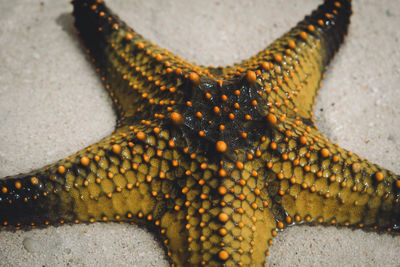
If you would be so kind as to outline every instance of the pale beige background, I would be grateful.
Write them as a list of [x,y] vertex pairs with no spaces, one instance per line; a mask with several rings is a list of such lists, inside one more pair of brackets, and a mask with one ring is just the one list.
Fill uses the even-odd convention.
[[[72,26],[71,6],[67,0],[0,0],[0,177],[28,171],[65,157],[107,135],[114,128],[115,118],[110,102],[92,66],[85,56]],[[343,146],[400,174],[400,49],[400,0],[358,0],[353,2],[354,15],[346,43],[332,63],[316,106],[317,123],[327,136]],[[322,1],[316,0],[253,0],[249,1],[207,0],[178,0],[174,1],[152,0],[109,0],[109,5],[130,25],[150,40],[179,54],[183,57],[207,65],[229,64],[253,55],[294,25]],[[166,258],[160,245],[152,235],[137,226],[110,224],[95,224],[60,227],[24,232],[0,232],[0,266],[167,266]],[[333,228],[315,227],[292,227],[276,237],[268,262],[272,266],[399,266],[400,237]]]

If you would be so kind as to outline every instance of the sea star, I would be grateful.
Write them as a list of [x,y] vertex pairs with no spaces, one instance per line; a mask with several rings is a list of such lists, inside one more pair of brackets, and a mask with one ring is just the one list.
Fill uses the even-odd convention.
[[[235,207],[235,203],[246,203],[245,198],[248,202],[249,197],[253,197],[255,200],[248,204],[248,207],[243,207],[243,212],[245,214],[254,212],[254,217],[256,218],[256,221],[262,220],[266,220],[265,217],[257,220],[256,211],[263,210],[268,214],[268,208],[275,214],[271,220],[277,220],[277,226],[281,228],[283,221],[297,219],[295,214],[290,214],[290,211],[286,210],[288,214],[283,214],[279,209],[272,207],[283,200],[283,203],[286,195],[289,202],[292,201],[290,196],[293,190],[300,190],[298,194],[303,194],[305,198],[311,197],[321,201],[334,201],[337,206],[335,192],[331,187],[330,190],[331,192],[325,192],[322,194],[313,193],[314,190],[317,192],[325,190],[327,181],[322,178],[315,178],[321,176],[324,177],[324,172],[330,172],[332,165],[331,161],[338,163],[336,165],[340,167],[342,160],[345,155],[337,155],[339,157],[335,161],[334,154],[337,153],[336,151],[342,152],[339,148],[330,147],[327,141],[322,141],[322,145],[317,140],[311,140],[307,136],[319,136],[317,132],[310,126],[310,131],[301,131],[302,135],[296,136],[296,131],[292,128],[301,129],[303,125],[308,123],[307,117],[309,113],[305,112],[299,118],[295,118],[292,121],[294,124],[290,126],[282,132],[279,128],[275,130],[275,126],[287,127],[286,123],[292,119],[290,113],[296,103],[296,100],[291,104],[291,99],[295,99],[296,97],[288,98],[289,103],[288,104],[285,103],[286,96],[279,96],[279,88],[275,90],[277,98],[282,98],[282,103],[278,104],[279,100],[273,99],[271,105],[275,107],[275,113],[270,109],[264,114],[258,114],[257,107],[260,106],[264,101],[268,102],[269,98],[274,96],[274,88],[269,88],[260,80],[260,74],[256,70],[247,70],[243,74],[237,74],[237,77],[242,86],[240,87],[240,89],[234,88],[235,90],[232,89],[232,92],[235,92],[238,98],[237,103],[239,104],[243,103],[242,109],[236,109],[241,112],[247,112],[243,114],[241,113],[235,113],[232,111],[236,117],[242,116],[245,121],[257,120],[258,116],[261,116],[259,120],[263,123],[259,126],[259,123],[248,125],[244,124],[245,126],[235,125],[234,122],[238,120],[238,118],[235,118],[231,124],[227,119],[225,123],[228,129],[237,130],[240,127],[240,129],[246,129],[247,127],[255,128],[256,130],[253,137],[250,131],[248,134],[249,136],[244,136],[243,132],[240,132],[240,136],[243,140],[235,137],[233,133],[233,139],[229,132],[227,136],[223,136],[222,134],[212,133],[214,129],[205,122],[205,125],[196,125],[196,121],[192,123],[192,117],[197,117],[199,120],[203,115],[205,118],[207,115],[211,116],[207,106],[204,105],[199,101],[199,103],[192,103],[192,107],[190,105],[187,110],[182,109],[181,111],[179,108],[176,110],[168,110],[168,108],[162,111],[161,114],[168,114],[166,120],[161,122],[155,126],[161,125],[161,130],[164,123],[169,124],[170,120],[175,126],[167,127],[165,131],[181,131],[184,136],[191,136],[193,130],[202,137],[205,139],[198,138],[193,138],[193,140],[198,139],[198,142],[190,141],[186,148],[187,139],[179,140],[184,143],[180,151],[179,149],[175,149],[175,146],[179,148],[180,145],[178,142],[179,139],[173,141],[171,146],[171,141],[173,139],[167,138],[165,142],[171,147],[171,151],[175,151],[174,153],[186,153],[185,150],[188,150],[187,162],[193,164],[197,158],[203,156],[204,146],[207,150],[215,148],[220,153],[213,156],[219,158],[216,162],[210,154],[206,154],[208,156],[199,161],[200,169],[204,169],[212,173],[209,178],[211,182],[207,180],[206,174],[203,174],[204,171],[200,171],[204,180],[202,181],[196,177],[196,170],[198,171],[198,166],[193,167],[194,171],[191,170],[192,166],[186,167],[184,172],[187,177],[184,181],[185,184],[178,188],[183,190],[171,191],[179,196],[179,191],[182,191],[183,194],[186,192],[183,192],[189,190],[187,193],[189,194],[192,191],[202,190],[203,195],[200,194],[198,197],[201,199],[196,198],[198,196],[195,194],[195,200],[202,201],[203,203],[213,204],[213,201],[209,201],[209,199],[217,198],[219,204],[225,203],[225,207],[221,210],[216,211],[216,214],[222,222],[212,222],[216,224],[225,223],[226,214],[229,218],[231,214],[229,212],[232,212],[231,219],[235,220],[235,216],[239,216],[236,226],[226,226],[227,229],[231,229],[234,237],[235,237],[240,241],[240,237],[242,237],[244,241],[241,242],[244,243],[243,246],[253,245],[256,248],[260,242],[265,246],[265,242],[256,241],[254,245],[248,240],[246,242],[246,231],[244,230],[251,231],[250,225],[252,224],[253,216],[244,216],[239,214],[241,214],[241,207]],[[151,150],[152,144],[147,142],[151,142],[151,136],[154,136],[154,142],[159,142],[162,141],[162,135],[157,136],[157,138],[151,132],[145,132],[147,129],[145,121],[144,125],[139,125],[134,128],[139,130],[132,133],[132,138],[137,138],[131,148],[129,149],[129,152],[124,152],[124,146],[121,144],[110,145],[110,151],[105,146],[106,154],[109,154],[109,161],[117,160],[119,156],[124,153],[131,153],[132,149],[137,153],[141,151],[137,151],[140,147]],[[365,186],[366,183],[385,185],[390,187],[395,180],[387,180],[387,179],[398,179],[396,178],[381,177],[382,174],[385,177],[386,171],[383,170],[375,170],[371,172],[366,166],[368,165],[365,160],[363,163],[350,162],[348,165],[343,167],[347,171],[349,176],[353,174],[361,176],[362,173],[367,181],[365,181],[360,176],[362,184],[359,185]],[[282,54],[272,54],[271,58],[263,61],[260,65],[266,71],[265,73],[269,73],[271,69],[271,62],[275,65],[275,70],[283,62],[288,59],[291,53],[303,45],[305,42],[313,38],[313,33],[319,29],[316,30],[308,26],[304,31],[299,31],[298,38],[293,39],[296,41],[294,47],[288,41],[287,45],[293,51],[288,50],[287,55]],[[102,155],[99,155],[98,165],[93,165],[93,160],[96,161],[96,157],[91,154],[88,155],[87,151],[83,152],[85,155],[79,156],[76,158],[77,163],[73,168],[66,166],[68,163],[59,163],[56,167],[51,167],[58,171],[54,171],[54,177],[48,176],[56,180],[60,179],[61,180],[69,173],[70,175],[73,169],[76,172],[84,172],[86,166],[97,167],[98,169],[99,165],[104,164]],[[99,183],[103,188],[103,191],[107,191],[107,186],[111,186],[105,183],[110,183],[105,181],[114,181],[114,183],[117,184],[115,187],[113,185],[114,195],[104,197],[106,202],[106,197],[113,200],[118,197],[118,179],[123,179],[116,176],[121,176],[128,175],[126,170],[132,169],[136,170],[133,163],[132,166],[124,167],[119,170],[110,169],[110,171],[105,175],[113,177],[104,178],[104,182],[100,181]],[[219,248],[214,252],[210,254],[217,254],[223,261],[227,253],[229,258],[226,260],[234,260],[237,263],[242,260],[244,263],[248,263],[246,260],[251,260],[253,256],[255,260],[257,257],[250,255],[255,255],[256,253],[252,254],[250,249],[248,251],[244,251],[242,256],[239,256],[240,250],[228,251],[232,249],[229,245],[222,246],[223,248]],[[20,194],[21,192],[16,190],[23,190],[25,187],[19,188],[18,182],[14,183],[15,181],[7,181],[3,183],[3,188],[2,188],[6,200],[12,199],[15,202],[16,194]],[[356,195],[359,188],[353,188],[356,185],[343,185],[344,181],[338,181],[341,172],[339,169],[336,179],[332,181],[332,175],[329,175],[329,184],[333,186],[339,184],[343,188],[337,190],[342,192],[347,188],[349,188],[348,194]],[[319,212],[323,212],[319,210],[314,210],[314,209],[307,211],[305,206],[295,211],[299,213],[298,216],[307,221],[308,217],[310,220],[326,220],[325,216],[320,217],[313,215],[313,212],[316,212],[317,215]],[[300,175],[288,175],[285,173],[288,171],[287,167],[280,167],[281,161],[291,164],[295,173],[296,170],[294,166],[301,166],[304,169],[304,181],[301,184],[297,179],[303,179],[303,174]],[[188,80],[192,83],[186,86],[198,86],[201,90],[205,88],[201,86],[204,78],[201,75],[195,74],[192,68],[190,72],[188,72]],[[11,205],[10,214],[16,213],[17,217],[11,217],[7,219],[7,223],[11,224],[17,220],[21,220],[22,223],[24,219],[28,223],[36,220],[25,216],[27,216],[27,213],[23,214],[23,216],[18,217],[20,213],[14,210],[15,205]],[[38,183],[43,182],[44,184],[48,184],[44,179],[46,178],[40,174],[35,175],[29,175],[29,181],[21,181],[21,183],[27,183],[26,186],[28,186],[29,183],[35,185]],[[206,82],[216,87],[220,86],[222,88],[217,90],[225,90],[227,96],[232,97],[229,94],[230,89],[229,86],[235,87],[234,83],[223,84],[220,86],[218,82],[207,81]],[[217,107],[226,107],[219,112],[227,112],[227,116],[230,118],[231,113],[225,110],[231,108],[233,110],[233,107],[224,105],[224,96],[222,92],[218,97],[223,101],[216,100],[217,104],[216,104]],[[82,175],[82,183],[71,183],[71,186],[81,190],[80,186],[86,186],[85,183],[87,180],[89,189],[92,184],[90,184],[90,179],[86,178],[86,175]],[[397,202],[395,207],[397,210],[393,211],[394,216],[392,221],[389,219],[389,225],[386,222],[383,222],[382,227],[387,227],[398,221],[398,205]],[[290,153],[301,153],[301,149],[306,149],[304,158],[300,154],[298,161],[300,161],[298,164],[295,164],[296,158],[290,159]],[[143,178],[153,186],[157,178],[164,179],[159,172],[158,175]],[[231,197],[231,200],[228,200],[221,202],[217,194],[213,194],[213,189],[216,189],[219,193],[225,192],[226,194],[224,198]],[[267,95],[265,100],[261,93],[260,98],[249,99],[255,93],[261,92],[261,89],[265,89]],[[151,163],[152,158],[149,151],[147,154],[141,155],[140,159],[137,160],[146,162],[146,156],[148,157],[148,161]],[[392,197],[397,200],[397,190],[395,186],[393,188],[396,194],[392,193],[388,195],[389,200]],[[124,32],[122,40],[124,38],[128,40],[135,40],[134,36],[129,36],[130,33],[125,34]],[[177,158],[177,162],[185,165],[185,155]],[[69,189],[67,187],[59,190],[62,192],[61,194],[69,195],[63,191],[73,192],[75,189]],[[173,180],[180,176],[178,166],[178,171],[174,171],[174,174],[172,175]],[[272,224],[272,230],[267,232],[267,234],[274,234],[275,223],[270,222],[269,224]],[[335,224],[346,223],[346,219],[342,220],[335,218]],[[260,186],[254,181],[259,179],[269,179],[266,181],[264,180]],[[280,87],[279,74],[277,79],[275,78],[272,82],[277,81],[277,84],[272,85]],[[328,164],[319,176],[319,169],[322,165]],[[83,220],[90,220],[89,216],[85,218],[87,211],[84,211],[82,215]],[[181,198],[170,196],[174,204]],[[289,83],[291,80],[286,81],[282,75],[282,87],[285,87],[285,82]],[[261,196],[265,195],[262,203],[256,203],[260,199],[256,196]],[[189,210],[197,202],[189,203],[186,208]],[[285,156],[285,150],[292,145],[293,147],[289,149],[294,149],[287,153],[288,155]],[[187,185],[194,181],[192,179],[201,184],[200,185]],[[234,194],[232,195],[224,190],[232,188]],[[262,121],[264,116],[266,117],[266,123],[268,122],[268,126],[265,126]],[[157,155],[158,151],[153,151],[158,157],[165,160],[165,155],[162,156]],[[135,192],[135,189],[129,188],[129,184],[124,184],[130,191]],[[213,213],[205,207],[204,214]],[[191,224],[190,222],[184,225],[190,224],[190,229],[193,229],[192,226],[196,226],[195,222]],[[207,92],[204,92],[204,98],[211,98],[212,101],[213,95],[211,97],[208,97]],[[201,99],[201,96],[191,96],[191,99]],[[242,219],[243,221],[247,219],[250,220],[243,225],[240,224]],[[278,115],[284,114],[279,112],[283,112],[288,114],[286,118]],[[137,50],[142,46],[140,41],[137,43]],[[146,141],[150,148],[145,148],[145,145],[142,144]],[[160,114],[156,116],[160,120],[164,119]],[[313,141],[316,143],[313,149],[310,146]],[[267,224],[261,224],[259,227],[271,226]],[[245,90],[244,93],[240,91],[238,96],[236,90]],[[245,138],[252,141],[248,143],[243,141]],[[262,134],[259,133],[264,131],[266,136],[262,138]],[[266,235],[260,235],[259,238],[267,238]],[[201,257],[207,256],[207,253],[201,253]],[[214,91],[213,88],[208,88],[212,94]],[[191,152],[195,150],[198,155],[194,155]],[[285,104],[291,108],[282,109],[285,106]],[[173,160],[170,165],[175,168]],[[201,166],[204,163],[208,165],[203,168]],[[177,213],[183,212],[184,208],[179,210]],[[192,240],[192,244],[196,243],[198,240]],[[310,150],[310,156],[307,157],[307,152]],[[315,156],[313,164],[309,164]],[[161,199],[157,203],[163,205]],[[309,217],[300,213],[308,213]],[[241,234],[235,235],[234,232],[237,231]],[[301,163],[301,160],[305,160],[306,164]],[[258,206],[266,205],[265,209]],[[55,217],[48,218],[51,222]],[[219,114],[213,107],[213,112]],[[199,116],[197,112],[205,113]],[[248,119],[246,115],[249,115],[253,117]],[[352,183],[350,177],[347,178],[350,180],[345,180]],[[354,203],[351,201],[350,206],[353,207]],[[3,203],[3,209],[8,209]],[[207,226],[201,231],[207,231]],[[220,164],[218,161],[223,160],[223,164]],[[167,236],[169,227],[166,226]],[[246,164],[248,165],[248,171],[246,172]],[[255,183],[253,189],[250,184]],[[232,239],[232,235],[225,235]],[[293,183],[291,177],[296,179]],[[47,196],[51,191],[45,192]],[[196,208],[201,215],[199,207]],[[346,216],[342,214],[338,214],[337,216]],[[196,260],[194,256],[189,259]],[[243,259],[238,260],[234,258],[239,258],[242,257]],[[268,62],[268,67],[263,63]],[[309,75],[311,76],[315,74],[310,72]],[[355,218],[354,224],[359,219]],[[242,99],[240,99],[240,95],[244,95]],[[230,209],[230,203],[234,208]],[[201,228],[201,222],[197,222]],[[157,60],[158,53],[154,58]],[[301,114],[302,111],[298,111],[298,114]],[[204,130],[205,134],[199,131]],[[271,166],[269,168],[268,163],[271,163]],[[53,210],[58,213],[60,210]],[[219,227],[220,230],[226,227]],[[154,131],[155,128],[152,127],[151,130]],[[305,132],[309,132],[306,137]],[[233,183],[233,185],[229,186],[229,183]],[[167,186],[177,186],[173,184]],[[297,189],[295,188],[297,184],[299,185]],[[252,108],[246,107],[252,105]],[[136,168],[140,170],[139,165]],[[237,181],[234,175],[237,175]],[[307,174],[313,177],[307,177]],[[193,92],[195,95],[198,91]],[[253,204],[257,207],[254,209]],[[192,215],[195,220],[196,216]],[[179,257],[174,260],[178,261]],[[337,9],[340,11],[342,7]],[[304,69],[300,68],[300,72]],[[319,71],[315,75],[319,75]],[[387,185],[386,182],[391,181]],[[264,182],[268,182],[268,186]],[[354,192],[353,193],[350,192],[352,189]],[[312,203],[317,204],[318,201]],[[181,207],[185,206],[185,202]],[[103,216],[99,216],[104,220]],[[210,258],[215,259],[211,255]],[[318,46],[313,48],[318,49]],[[122,139],[127,137],[122,136]],[[162,151],[164,148],[159,148]],[[74,162],[72,157],[71,162]],[[303,170],[300,170],[300,172],[303,173]],[[282,204],[286,209],[285,204]],[[196,235],[196,230],[193,230]],[[219,139],[215,138],[217,135]],[[297,149],[299,145],[301,148]],[[107,220],[109,216],[105,217]],[[97,219],[95,215],[93,218]],[[268,203],[263,202],[266,200]],[[128,213],[125,214],[129,217]],[[202,236],[199,237],[200,241]],[[111,27],[115,25],[113,23]],[[261,72],[261,76],[264,74]],[[229,98],[226,101],[229,102]],[[135,116],[141,116],[136,114]],[[172,133],[168,133],[170,136]],[[200,145],[200,151],[198,147]],[[372,177],[375,177],[376,181]],[[120,190],[123,186],[120,186]],[[291,188],[285,188],[286,186]],[[245,190],[249,190],[246,193]],[[178,206],[174,205],[174,208]],[[331,213],[330,216],[334,216]],[[273,216],[267,216],[269,218]],[[119,220],[120,218],[114,218]],[[208,242],[208,239],[204,243]],[[229,178],[226,180],[225,177]],[[208,194],[209,191],[212,193]],[[137,112],[134,110],[132,112]],[[289,132],[294,131],[294,133]],[[297,137],[293,139],[290,138]],[[66,169],[62,167],[67,167]],[[307,179],[312,179],[309,181]],[[139,184],[139,189],[140,189],[140,184]],[[239,190],[239,192],[234,191]],[[44,215],[39,213],[39,215]],[[138,213],[140,218],[140,213]],[[161,225],[162,225],[162,220],[161,220]],[[257,102],[254,102],[255,99]],[[133,125],[135,122],[132,122]],[[258,138],[261,138],[259,141]],[[185,172],[190,171],[189,173]],[[223,185],[220,185],[221,182]],[[232,200],[232,199],[236,199],[236,200]]]

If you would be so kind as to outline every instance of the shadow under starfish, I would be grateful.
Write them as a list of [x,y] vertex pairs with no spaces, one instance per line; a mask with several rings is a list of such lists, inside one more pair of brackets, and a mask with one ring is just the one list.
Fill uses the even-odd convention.
[[304,21],[255,57],[232,67],[220,68],[208,68],[188,63],[147,42],[112,15],[100,1],[74,1],[76,26],[88,48],[119,113],[118,127],[113,135],[67,159],[31,174],[7,178],[1,182],[0,221],[6,229],[77,222],[110,221],[131,221],[148,226],[161,236],[173,262],[177,264],[262,264],[273,236],[286,225],[306,223],[367,227],[382,230],[398,231],[399,213],[399,177],[330,143],[319,134],[312,121],[312,105],[324,70],[346,33],[350,12],[349,1],[328,1]]

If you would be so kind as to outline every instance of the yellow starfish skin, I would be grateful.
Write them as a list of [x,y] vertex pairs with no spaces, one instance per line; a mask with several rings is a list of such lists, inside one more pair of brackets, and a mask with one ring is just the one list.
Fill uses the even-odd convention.
[[399,220],[399,178],[387,171],[335,146],[321,136],[311,122],[312,103],[324,69],[346,32],[350,10],[349,1],[328,1],[313,15],[252,59],[224,69],[207,68],[187,63],[144,40],[116,18],[98,1],[74,1],[76,25],[86,43],[119,113],[118,127],[113,135],[65,160],[34,173],[1,181],[0,222],[6,228],[10,226],[22,227],[70,222],[115,221],[130,221],[147,225],[161,235],[172,261],[177,265],[193,264],[220,265],[262,265],[270,243],[278,230],[294,223],[317,223],[368,227],[396,231]]

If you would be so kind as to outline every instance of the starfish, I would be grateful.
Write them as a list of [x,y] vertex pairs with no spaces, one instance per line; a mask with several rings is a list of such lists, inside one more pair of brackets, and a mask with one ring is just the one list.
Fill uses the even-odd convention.
[[113,135],[64,160],[29,174],[11,177],[1,181],[0,222],[6,229],[70,223],[102,221],[126,221],[145,225],[161,236],[172,262],[177,265],[191,264],[223,265],[262,265],[273,237],[284,227],[294,224],[328,224],[360,227],[381,230],[398,231],[399,211],[399,177],[332,144],[321,135],[313,124],[312,107],[324,70],[346,33],[350,12],[350,1],[327,1],[314,13],[255,57],[234,66],[223,68],[208,68],[183,61],[169,52],[155,46],[127,27],[99,1],[74,1],[74,12],[77,27],[115,104],[118,115],[118,125]]

